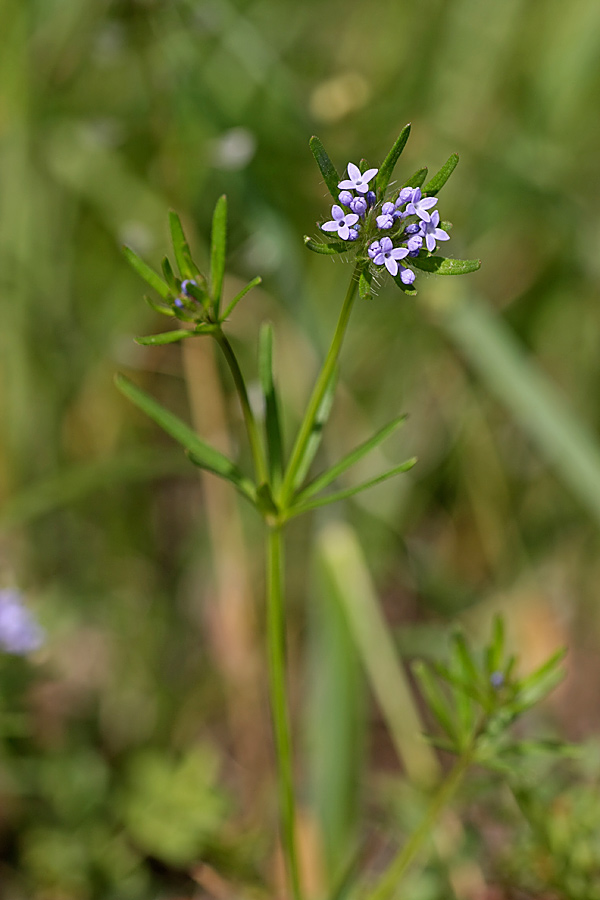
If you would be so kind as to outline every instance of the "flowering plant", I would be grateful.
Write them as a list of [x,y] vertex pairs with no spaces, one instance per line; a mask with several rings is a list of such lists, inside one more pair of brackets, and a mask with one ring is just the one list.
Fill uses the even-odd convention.
[[[259,372],[264,405],[264,423],[258,421],[249,399],[245,378],[223,328],[232,309],[260,279],[256,277],[221,310],[225,262],[227,211],[225,196],[217,202],[212,225],[210,272],[206,277],[194,263],[177,214],[169,215],[178,275],[165,257],[162,278],[129,249],[124,250],[132,265],[162,299],[148,299],[154,309],[179,321],[184,327],[136,339],[144,345],[166,344],[204,335],[212,337],[223,352],[239,398],[253,462],[253,475],[202,440],[189,426],[122,375],[116,376],[119,389],[183,446],[192,463],[229,481],[264,519],[267,566],[266,622],[271,709],[277,760],[281,836],[289,884],[294,900],[303,896],[298,856],[291,734],[285,672],[284,529],[291,518],[348,497],[410,469],[417,460],[409,459],[365,482],[329,492],[330,486],[401,426],[406,418],[400,415],[326,469],[310,478],[311,469],[331,407],[339,358],[356,296],[367,299],[378,277],[387,271],[404,294],[415,294],[416,270],[443,275],[466,274],[479,268],[479,260],[457,260],[435,255],[438,242],[448,242],[450,225],[440,220],[437,195],[459,162],[455,153],[429,181],[424,167],[388,195],[392,174],[411,131],[407,124],[379,168],[347,163],[347,178],[341,178],[319,139],[313,136],[309,145],[334,201],[330,217],[320,224],[321,240],[305,237],[306,247],[322,255],[354,254],[355,264],[331,342],[290,451],[286,452],[278,391],[272,367],[273,332],[269,324],[262,326],[259,344]],[[436,785],[425,819],[372,886],[364,888],[372,900],[388,900],[394,895],[405,872],[424,844],[442,807],[451,797],[471,762],[506,769],[508,757],[524,751],[508,734],[513,721],[554,686],[560,677],[559,654],[526,679],[516,678],[514,660],[505,653],[503,625],[497,621],[486,653],[479,659],[460,636],[455,639],[451,665],[432,670],[422,665],[415,672],[433,717],[443,732],[430,740],[458,757],[455,767]]]

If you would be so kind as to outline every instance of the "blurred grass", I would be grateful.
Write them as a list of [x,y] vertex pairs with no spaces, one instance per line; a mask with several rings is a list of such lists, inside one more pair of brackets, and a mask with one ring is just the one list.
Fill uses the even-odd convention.
[[[148,745],[171,755],[209,734],[229,760],[222,777],[245,796],[264,797],[269,759],[253,736],[257,783],[238,761],[252,722],[234,699],[252,655],[240,589],[228,627],[238,634],[242,656],[223,659],[223,611],[227,609],[227,533],[218,535],[209,492],[177,463],[170,443],[117,396],[111,383],[115,369],[136,370],[149,390],[182,415],[188,414],[184,369],[177,348],[141,349],[129,337],[160,326],[141,298],[144,288],[119,254],[125,240],[156,266],[167,247],[167,208],[179,210],[202,261],[215,198],[228,192],[231,224],[227,296],[235,294],[237,279],[263,275],[263,288],[236,309],[230,326],[244,364],[255,379],[258,325],[265,316],[276,322],[276,369],[284,400],[288,444],[317,364],[315,350],[325,347],[349,274],[348,266],[308,255],[301,242],[328,205],[306,144],[317,131],[339,168],[363,155],[376,164],[407,120],[414,128],[401,164],[407,175],[424,163],[435,169],[455,150],[462,160],[442,196],[443,214],[454,222],[449,254],[482,258],[482,271],[452,284],[461,314],[441,316],[446,288],[423,275],[415,302],[388,290],[356,310],[342,361],[342,386],[322,453],[334,458],[401,411],[410,417],[388,459],[420,456],[414,472],[346,507],[393,626],[452,620],[462,609],[517,604],[525,654],[542,632],[541,617],[557,624],[547,634],[571,642],[575,670],[554,710],[558,729],[577,736],[592,730],[600,675],[596,649],[599,632],[597,492],[600,368],[598,173],[600,126],[594,111],[600,90],[600,8],[595,0],[509,0],[494,4],[463,0],[372,4],[281,0],[46,0],[0,0],[0,298],[4,318],[0,336],[0,508],[2,577],[26,588],[52,636],[33,700],[35,732],[26,742],[7,741],[3,753],[10,800],[0,818],[1,874],[15,897],[138,897],[152,882],[168,894],[191,892],[190,880],[115,844],[103,863],[90,863],[88,824],[64,865],[48,867],[53,832],[66,828],[52,793],[34,785],[19,802],[23,758],[34,761],[52,750],[67,761],[83,748],[107,758],[115,788],[125,780],[129,756]],[[263,818],[259,802],[234,818],[244,842],[219,833],[208,856],[225,878],[257,880],[256,861],[268,872],[268,852],[254,830]],[[293,683],[300,684],[308,523],[295,525],[290,550]],[[256,526],[244,510],[233,514],[248,548],[240,579],[261,588]],[[120,833],[108,793],[89,822],[109,836]],[[240,435],[238,410],[225,377],[221,410],[235,446]],[[341,659],[337,678],[345,679],[354,662]],[[500,361],[489,348],[509,348]]]

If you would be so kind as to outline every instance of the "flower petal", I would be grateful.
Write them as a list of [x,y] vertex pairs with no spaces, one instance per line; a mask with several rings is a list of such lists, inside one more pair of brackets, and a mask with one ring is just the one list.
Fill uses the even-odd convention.
[[320,226],[323,231],[330,232],[337,231],[339,226],[338,227],[338,222],[334,221],[328,221]]
[[428,232],[425,239],[427,248],[430,252],[434,251],[436,247],[436,243],[435,238],[432,234]]
[[398,269],[398,264],[394,258],[390,256],[386,256],[385,261],[385,265],[389,273],[393,276],[397,275]]
[[450,240],[450,235],[444,230],[439,228],[435,228],[434,235],[437,240],[440,241]]
[[346,189],[350,190],[355,189],[355,184],[354,180],[352,180],[346,179],[339,183],[338,184],[338,188]]
[[345,220],[347,225],[350,226],[354,225],[359,219],[359,215],[358,215],[354,213],[350,213],[345,216]]
[[350,231],[348,226],[345,222],[338,227],[338,233],[339,237],[343,240],[348,240]]
[[377,168],[372,168],[365,171],[362,175],[363,181],[369,182],[379,171]]

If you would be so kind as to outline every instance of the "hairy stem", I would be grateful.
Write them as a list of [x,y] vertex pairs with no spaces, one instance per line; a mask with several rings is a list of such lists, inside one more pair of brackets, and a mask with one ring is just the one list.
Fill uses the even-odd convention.
[[270,527],[268,533],[267,556],[267,628],[270,704],[273,723],[277,761],[281,836],[288,877],[294,900],[301,900],[301,895],[295,825],[295,806],[291,738],[285,678],[285,624],[283,602],[283,550],[282,531],[280,527]]
[[338,360],[357,290],[360,269],[358,263],[354,269],[330,347],[312,394],[292,452],[282,488],[281,501],[284,508],[290,500],[296,487],[295,480],[303,458],[320,405],[335,367]]
[[241,405],[249,441],[257,480],[259,485],[268,481],[267,470],[263,448],[257,423],[251,408],[245,383],[239,364],[229,341],[219,327],[214,333],[214,337],[222,350],[232,375]]

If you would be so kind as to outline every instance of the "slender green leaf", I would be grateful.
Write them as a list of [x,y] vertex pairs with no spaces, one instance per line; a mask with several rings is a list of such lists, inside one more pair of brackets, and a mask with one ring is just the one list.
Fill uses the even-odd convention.
[[227,307],[221,318],[221,321],[225,321],[231,313],[235,307],[248,292],[262,283],[262,278],[258,275],[242,289],[231,301]]
[[157,302],[148,296],[144,294],[144,299],[153,310],[164,315],[175,317],[175,311],[170,307]]
[[273,329],[271,323],[266,322],[261,329],[259,339],[259,371],[261,384],[265,402],[265,424],[269,461],[269,467],[273,485],[276,490],[281,483],[283,471],[283,452],[278,400],[273,379],[272,368]]
[[411,265],[424,271],[434,273],[440,275],[458,275],[470,273],[479,269],[481,265],[481,260],[466,260],[446,258],[437,256],[416,257],[411,259]]
[[339,368],[335,367],[328,383],[314,420],[310,435],[303,454],[298,466],[293,486],[294,491],[302,484],[309,470],[321,442],[323,429],[330,415],[334,397]]
[[459,743],[455,722],[450,706],[435,677],[427,665],[422,661],[417,661],[411,667],[430,711],[435,717],[442,728],[455,744]]
[[177,342],[186,338],[193,337],[195,333],[192,329],[180,329],[152,335],[136,337],[134,341],[138,344],[146,346],[163,345]]
[[235,464],[219,451],[202,441],[190,427],[175,415],[163,407],[147,393],[121,374],[117,374],[115,378],[116,386],[129,400],[153,420],[167,433],[185,448],[192,462],[198,466],[212,472],[229,481],[254,502],[255,492],[252,482],[242,474]]
[[486,650],[486,665],[488,678],[494,673],[502,670],[504,658],[505,640],[505,633],[504,620],[501,615],[496,615],[494,619],[492,630],[492,635],[490,643]]
[[406,294],[410,296],[414,296],[417,294],[417,290],[413,284],[408,285],[403,283],[400,276],[400,271],[393,278],[396,285]]
[[174,253],[182,279],[194,279],[198,277],[202,277],[200,272],[194,262],[193,262],[189,246],[185,237],[181,221],[178,215],[174,210],[169,211],[169,221]]
[[305,246],[310,250],[316,253],[326,255],[336,255],[347,252],[352,249],[352,242],[348,242],[344,243],[340,242],[332,242],[328,243],[315,241],[306,235],[304,239]]
[[471,682],[474,687],[478,686],[481,680],[479,672],[466,641],[464,635],[460,632],[456,632],[453,636],[453,642],[454,656],[457,669],[461,671],[467,682]]
[[295,516],[306,512],[353,496],[412,468],[418,460],[416,458],[412,458],[384,473],[357,486],[350,488],[304,503],[292,507],[292,515]]
[[211,239],[211,260],[210,277],[212,302],[215,314],[218,318],[219,307],[222,293],[225,267],[227,220],[227,200],[225,194],[218,199],[213,215]]
[[125,245],[122,249],[125,256],[131,265],[136,271],[163,299],[167,299],[170,295],[170,291],[167,283],[132,250]]
[[333,198],[337,201],[339,191],[338,184],[341,180],[334,165],[333,164],[322,143],[317,136],[312,136],[309,142],[310,148],[322,174],[326,184]]
[[434,195],[443,187],[458,164],[459,159],[458,154],[453,153],[442,167],[423,187],[423,194]]
[[410,123],[404,127],[387,156],[382,164],[376,177],[376,189],[378,200],[384,196],[396,164],[406,144],[410,133],[411,127]]
[[517,711],[521,712],[535,704],[545,697],[562,679],[565,673],[559,666],[566,653],[566,649],[560,649],[548,659],[549,660],[529,676],[519,682],[514,704]]
[[452,671],[444,664],[437,661],[432,664],[435,671],[441,679],[445,680],[450,685],[458,690],[478,703],[482,703],[482,695],[477,685],[469,681],[461,674],[456,674]]
[[180,285],[177,280],[174,273],[169,259],[165,256],[162,261],[162,269],[164,277],[172,293],[177,295],[180,291]]
[[428,173],[428,167],[423,167],[415,172],[401,187],[400,189],[407,187],[421,187],[426,178]]
[[372,437],[361,444],[342,458],[339,462],[317,477],[303,489],[296,498],[297,502],[303,502],[326,487],[348,469],[357,463],[372,450],[378,446],[405,422],[407,415],[401,415],[376,432]]

